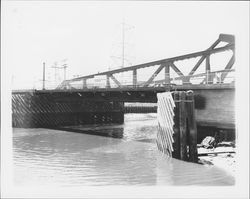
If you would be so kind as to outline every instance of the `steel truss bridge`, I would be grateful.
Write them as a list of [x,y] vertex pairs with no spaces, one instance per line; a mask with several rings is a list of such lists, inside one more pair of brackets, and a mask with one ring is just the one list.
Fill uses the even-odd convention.
[[[225,34],[220,34],[218,39],[206,50],[169,58],[127,67],[89,75],[79,77],[63,81],[55,90],[63,90],[72,91],[76,90],[87,91],[97,90],[108,91],[128,90],[132,91],[141,90],[150,90],[154,89],[156,90],[168,87],[177,88],[195,88],[199,85],[203,87],[214,85],[228,85],[226,84],[234,85],[234,74],[235,70],[233,66],[235,62],[235,38],[233,35]],[[211,56],[215,54],[222,54],[226,51],[231,51],[231,57],[229,58],[224,66],[220,66],[220,70],[212,70],[211,61]],[[177,62],[194,59],[194,57],[196,62],[192,67],[184,69],[190,69],[185,75],[177,65]],[[150,67],[154,69],[154,71],[146,80],[140,81],[138,79],[138,71]],[[164,70],[164,77],[161,79],[157,78],[158,74]],[[198,70],[203,71],[198,73]],[[126,73],[126,76],[122,75]],[[185,64],[183,64],[184,68]]]
[[[174,90],[194,90],[195,105],[197,118],[197,124],[210,127],[234,129],[235,127],[234,117],[235,113],[234,98],[235,89],[234,85],[235,39],[234,35],[220,34],[218,39],[206,50],[151,62],[99,73],[66,80],[54,89],[34,90],[20,90],[12,91],[12,109],[13,127],[55,127],[69,125],[104,123],[123,123],[124,119],[124,102],[157,102],[157,93]],[[224,64],[213,63],[215,54],[227,59]],[[151,69],[148,76],[144,75],[147,69]],[[143,80],[138,77],[142,71]],[[214,70],[216,64],[220,67]],[[178,67],[180,61],[183,64]],[[189,65],[184,63],[186,61]]]

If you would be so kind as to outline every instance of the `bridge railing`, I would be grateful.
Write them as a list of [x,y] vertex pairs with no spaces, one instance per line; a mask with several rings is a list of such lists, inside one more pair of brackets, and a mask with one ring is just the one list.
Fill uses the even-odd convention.
[[[163,87],[167,85],[185,85],[189,84],[193,85],[206,84],[227,84],[234,83],[235,81],[235,72],[234,68],[229,70],[225,70],[215,71],[208,73],[203,73],[186,76],[181,77],[177,76],[171,76],[170,81],[168,84],[165,83],[165,79],[161,79],[152,81],[147,87]],[[75,89],[96,89],[103,88],[101,89],[123,88],[144,88],[145,86],[146,81],[138,81],[136,85],[136,87],[133,83],[129,78],[131,77],[129,76],[123,76],[123,79],[119,82],[121,82],[121,86],[118,86],[118,85],[114,83],[110,83],[108,86],[106,83],[106,78],[100,78],[96,81],[89,82],[86,87],[83,88],[81,82],[74,82],[70,83],[70,86]],[[169,76],[171,75],[169,74],[165,74]]]
[[[151,62],[118,69],[99,73],[80,77],[64,81],[56,89],[73,89],[80,84],[81,89],[87,89],[96,87],[97,82],[94,81],[99,81],[100,83],[99,87],[103,87],[108,89],[115,87],[149,87],[156,84],[161,83],[166,85],[174,83],[187,84],[192,84],[199,79],[201,80],[200,84],[210,84],[219,82],[224,84],[226,80],[230,79],[228,75],[231,75],[234,70],[232,70],[235,60],[235,39],[233,35],[224,34],[220,34],[219,37],[207,50],[161,60]],[[231,55],[225,66],[219,71],[213,71],[211,65],[211,59],[212,55],[217,54],[222,54],[223,57],[225,51],[232,51]],[[192,58],[198,58],[197,62],[193,66],[191,70],[189,69],[187,74],[184,75],[184,72],[180,70],[180,67],[178,67],[177,62],[187,60]],[[150,67],[156,67],[156,71],[155,69],[146,80],[141,81],[138,77],[138,71]],[[156,80],[159,75],[164,68],[164,77],[160,80]],[[198,70],[202,68],[203,72],[196,74]],[[130,73],[129,76],[124,77],[123,73]],[[221,76],[217,78],[219,80],[215,80],[215,77],[219,76],[219,73]],[[219,44],[223,44],[223,45],[218,47]]]

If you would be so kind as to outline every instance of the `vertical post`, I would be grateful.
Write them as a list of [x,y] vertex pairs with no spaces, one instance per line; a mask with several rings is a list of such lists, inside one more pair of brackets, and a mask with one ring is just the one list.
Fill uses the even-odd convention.
[[179,94],[180,103],[179,112],[179,118],[180,136],[180,159],[183,160],[187,160],[187,134],[186,136],[187,131],[186,114],[186,105],[185,107],[186,96],[184,91],[180,91]]
[[168,85],[170,84],[170,67],[168,63],[166,63],[165,68],[165,84]]
[[43,90],[45,90],[45,62],[43,62]]
[[83,89],[86,88],[87,88],[87,79],[83,79]]
[[180,159],[180,135],[179,118],[179,96],[178,91],[174,91],[176,92],[173,92],[173,98],[175,102],[174,115],[174,124],[173,128],[174,132],[173,137],[174,142],[173,143],[173,148],[172,157],[178,159]]
[[210,55],[207,55],[206,60],[206,82],[207,84],[211,84],[211,80],[210,73],[211,69],[210,68]]
[[136,87],[137,83],[137,70],[135,68],[133,71],[133,87]]
[[66,66],[64,66],[64,80],[66,80]]
[[65,64],[63,65],[64,71],[64,82],[66,79],[66,71],[67,65]]
[[189,161],[192,162],[196,162],[198,161],[197,144],[197,130],[195,116],[194,99],[194,95],[193,91],[187,91],[187,108],[188,132],[189,150]]
[[110,88],[110,82],[109,75],[106,75],[106,88]]
[[55,80],[55,84],[56,86],[57,73],[57,64],[56,62],[54,67],[55,69],[54,73],[56,74],[54,76]]

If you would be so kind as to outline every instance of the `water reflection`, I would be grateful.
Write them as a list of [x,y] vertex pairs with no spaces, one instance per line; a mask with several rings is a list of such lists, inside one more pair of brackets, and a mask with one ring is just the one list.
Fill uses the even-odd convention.
[[[183,162],[175,159],[168,158],[157,151],[154,141],[156,134],[156,121],[154,116],[145,114],[140,116],[130,115],[125,116],[125,125],[101,126],[85,126],[74,128],[79,130],[88,132],[88,134],[77,133],[73,133],[65,131],[44,129],[13,129],[14,163],[14,171],[15,183],[19,185],[45,185],[52,184],[64,186],[103,185],[156,185],[160,184],[167,185],[188,185],[192,184],[205,185],[229,185],[234,184],[234,179],[223,171],[215,168],[207,168],[201,165]],[[93,135],[93,132],[102,132],[120,136],[121,139]]]
[[124,130],[124,128],[118,128],[120,127],[115,128],[111,128],[114,127],[111,125],[109,126],[107,126],[102,129],[100,125],[99,128],[100,129],[94,129],[94,130],[87,128],[83,126],[76,126],[62,127],[54,128],[54,130],[58,130],[67,131],[73,133],[78,133],[94,135],[102,136],[106,137],[119,138],[119,139],[123,138]]

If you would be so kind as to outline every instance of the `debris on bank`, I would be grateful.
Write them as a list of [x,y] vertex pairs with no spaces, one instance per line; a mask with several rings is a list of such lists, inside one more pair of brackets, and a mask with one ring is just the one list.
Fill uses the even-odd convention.
[[227,142],[223,141],[218,143],[214,137],[208,136],[201,142],[202,143],[197,145],[198,155],[199,153],[199,159],[198,163],[202,164],[206,166],[214,166],[219,167],[225,170],[233,175],[235,175],[236,167],[236,150],[235,141],[229,142]]

